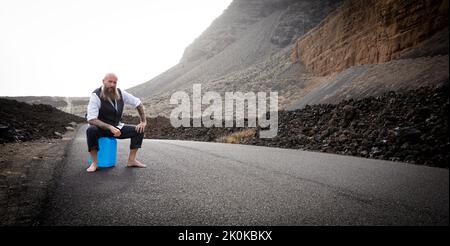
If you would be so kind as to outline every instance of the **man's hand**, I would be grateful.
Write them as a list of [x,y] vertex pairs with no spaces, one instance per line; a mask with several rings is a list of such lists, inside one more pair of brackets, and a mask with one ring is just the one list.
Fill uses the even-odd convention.
[[136,131],[139,133],[144,133],[146,125],[146,122],[140,122],[136,127]]
[[121,131],[115,127],[113,126],[111,126],[110,129],[111,132],[113,133],[114,137],[119,137],[121,135]]

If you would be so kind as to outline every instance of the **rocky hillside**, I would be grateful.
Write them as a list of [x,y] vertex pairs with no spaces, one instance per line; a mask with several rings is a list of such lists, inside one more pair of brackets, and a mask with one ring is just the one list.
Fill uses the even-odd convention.
[[61,111],[49,105],[41,104],[35,104],[31,105],[27,103],[6,99],[0,99],[0,143],[15,142],[20,142],[44,138],[61,138],[64,132],[68,130],[72,130],[76,123],[84,122],[83,118]]
[[9,100],[14,100],[27,103],[31,105],[38,104],[44,104],[52,106],[62,111],[82,117],[84,117],[89,99],[88,97],[67,97],[45,96],[21,96],[19,97],[0,97],[1,98]]
[[441,84],[448,79],[448,1],[441,0],[433,1],[406,0],[384,1],[359,1],[355,0],[333,1],[314,1],[310,0],[296,1],[255,1],[236,0],[186,49],[180,63],[146,83],[129,89],[129,91],[143,98],[149,115],[153,116],[159,115],[168,116],[173,106],[168,104],[171,94],[177,90],[191,91],[193,83],[201,83],[204,91],[214,90],[220,93],[227,91],[278,91],[280,108],[292,110],[303,107],[307,104],[320,103],[337,103],[345,99],[378,96],[389,90],[400,91],[427,85],[433,86]]
[[449,90],[447,81],[442,86],[424,87],[399,93],[394,91],[390,91],[376,97],[369,97],[357,100],[344,100],[336,104],[326,104],[308,105],[302,109],[280,112],[279,119],[279,135],[272,139],[262,139],[255,136],[250,138],[242,139],[241,143],[309,150],[404,162],[449,168],[450,145],[449,138]]
[[[146,83],[129,89],[128,91],[142,97],[146,97],[145,103],[151,116],[155,116],[159,114],[166,115],[170,110],[169,99],[172,92],[179,90],[190,90],[192,83],[202,83],[205,89],[209,88],[221,91],[230,90],[230,86],[237,88],[260,80],[254,76],[263,71],[263,66],[270,66],[272,71],[264,74],[273,77],[273,72],[280,73],[279,67],[284,70],[289,69],[296,73],[298,65],[288,61],[292,46],[296,39],[318,24],[334,9],[339,5],[340,1],[332,0],[307,0],[303,1],[283,0],[235,0],[191,45],[187,47],[182,59],[177,65]],[[267,60],[274,56],[281,58],[276,60]],[[270,85],[277,84],[271,79]],[[256,85],[251,89],[259,89]]]

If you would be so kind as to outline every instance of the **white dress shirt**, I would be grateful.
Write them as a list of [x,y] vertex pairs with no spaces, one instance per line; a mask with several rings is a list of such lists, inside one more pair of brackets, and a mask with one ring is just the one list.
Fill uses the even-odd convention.
[[[95,119],[98,117],[99,111],[101,104],[100,98],[94,93],[92,93],[87,107],[87,120]],[[121,90],[122,96],[124,103],[124,104],[128,104],[133,106],[135,108],[141,103],[140,99],[127,92],[123,90]],[[120,129],[123,127],[124,123],[120,122],[119,121],[119,125],[115,126]],[[117,102],[114,103],[110,101],[112,105],[116,108]]]

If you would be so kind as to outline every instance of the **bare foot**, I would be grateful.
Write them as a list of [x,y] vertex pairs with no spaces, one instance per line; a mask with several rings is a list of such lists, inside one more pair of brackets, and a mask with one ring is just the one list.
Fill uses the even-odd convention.
[[98,167],[97,163],[95,163],[93,162],[87,170],[87,172],[95,172],[96,171]]
[[146,166],[147,165],[143,164],[140,162],[136,160],[132,161],[128,160],[127,165],[127,167],[134,167],[145,168]]

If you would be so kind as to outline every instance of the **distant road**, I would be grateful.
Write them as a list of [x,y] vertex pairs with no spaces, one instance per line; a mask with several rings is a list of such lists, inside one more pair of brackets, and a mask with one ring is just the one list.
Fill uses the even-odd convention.
[[67,160],[61,168],[56,188],[44,217],[43,225],[445,225],[449,226],[449,170],[393,162],[295,150],[244,145],[172,140],[144,140],[143,148],[138,152],[138,159],[149,166],[145,169],[124,168],[128,154],[129,140],[119,140],[118,163],[115,168],[101,170],[92,174],[87,173],[85,125],[78,132],[68,152]]
[[65,107],[65,112],[69,113],[73,113],[72,107],[73,108],[71,100],[71,98],[67,97],[65,97],[65,101],[67,104],[66,109]]

